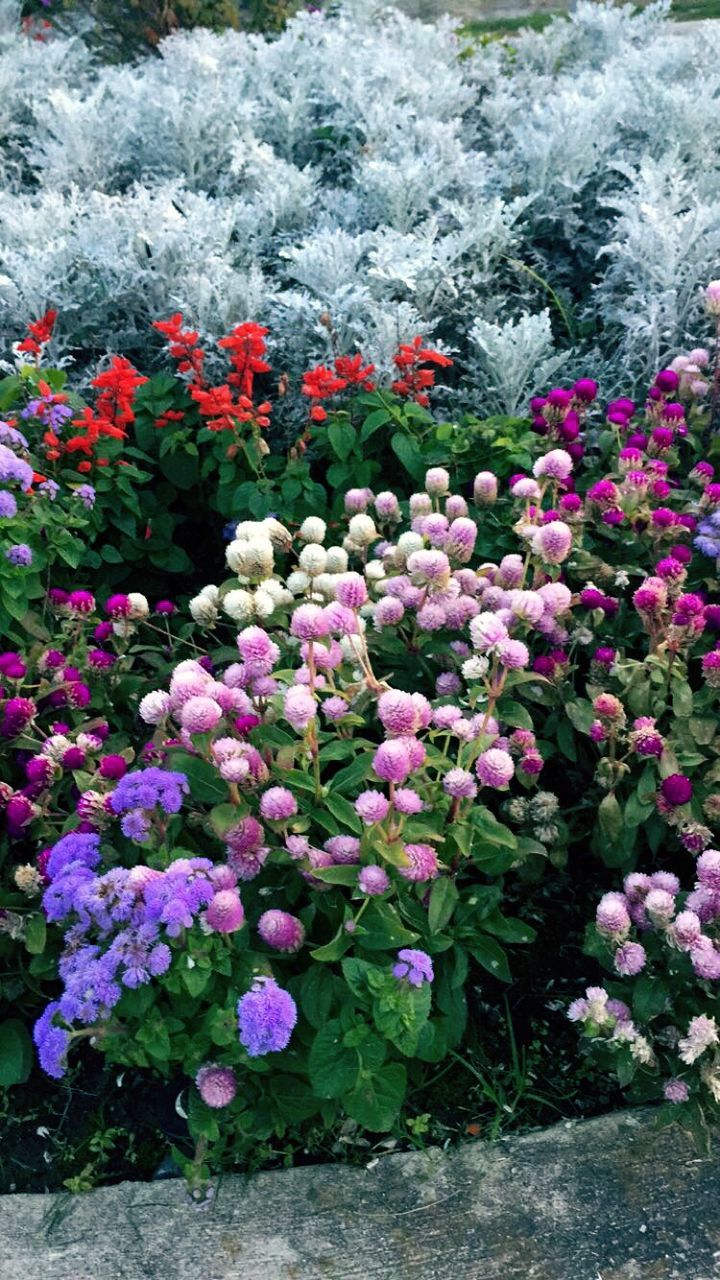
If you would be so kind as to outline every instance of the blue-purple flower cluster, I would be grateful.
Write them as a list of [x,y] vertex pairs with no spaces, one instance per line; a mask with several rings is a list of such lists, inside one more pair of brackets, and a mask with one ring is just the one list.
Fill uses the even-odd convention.
[[704,555],[716,559],[720,559],[720,509],[709,514],[699,523],[697,534],[694,540],[695,547]]
[[255,981],[251,990],[240,999],[237,1009],[240,1040],[251,1058],[271,1052],[281,1051],[287,1047],[297,1020],[297,1008],[291,994],[279,987],[272,977],[259,976]]

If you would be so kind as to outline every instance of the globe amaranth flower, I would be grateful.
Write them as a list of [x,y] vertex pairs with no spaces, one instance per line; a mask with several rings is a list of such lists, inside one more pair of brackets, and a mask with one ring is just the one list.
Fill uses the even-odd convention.
[[687,1035],[678,1041],[678,1051],[680,1059],[690,1066],[704,1053],[706,1049],[718,1043],[718,1031],[715,1019],[704,1015],[699,1015],[690,1020]]
[[233,888],[224,888],[215,893],[207,906],[204,917],[206,925],[212,931],[223,934],[229,934],[235,932],[243,926],[245,919],[244,909],[238,893]]
[[689,1094],[689,1085],[684,1081],[674,1077],[666,1082],[663,1089],[663,1094],[666,1100],[674,1104],[682,1103],[688,1100]]
[[606,936],[619,939],[626,937],[630,929],[631,922],[627,907],[627,901],[623,893],[610,892],[603,895],[596,910],[596,925],[599,932]]
[[270,788],[262,794],[260,801],[260,811],[262,816],[268,820],[275,821],[284,821],[297,814],[297,802],[291,792],[283,787],[276,786]]
[[378,747],[373,760],[373,769],[377,776],[392,783],[401,784],[406,780],[413,768],[409,748],[402,739],[398,738],[384,742]]
[[295,953],[302,947],[305,935],[305,931],[301,921],[296,917],[287,912],[277,909],[270,909],[262,914],[257,925],[259,935],[267,945],[278,951],[286,953]]
[[647,958],[645,950],[641,944],[632,942],[624,942],[615,953],[614,964],[617,972],[625,976],[634,976],[642,970],[645,966]]
[[361,868],[358,877],[358,886],[361,892],[368,896],[377,896],[383,894],[390,886],[390,880],[384,868],[371,864]]
[[262,1056],[270,1052],[279,1052],[287,1047],[297,1020],[297,1008],[291,994],[279,987],[273,977],[261,976],[256,978],[251,989],[239,1000],[237,1008],[240,1043],[245,1047],[250,1057]]
[[214,1109],[219,1109],[228,1106],[236,1096],[237,1088],[236,1079],[232,1068],[210,1063],[202,1066],[195,1075],[195,1082],[203,1102],[208,1106]]
[[438,877],[439,871],[437,852],[428,844],[404,844],[403,849],[407,864],[398,869],[401,877],[412,882],[423,882]]
[[434,979],[433,965],[430,956],[422,950],[412,949],[403,949],[398,952],[398,959],[392,970],[394,978],[407,981],[412,986],[421,987],[423,982],[432,983]]
[[357,797],[354,804],[355,810],[358,815],[367,826],[384,821],[389,811],[389,801],[381,792],[371,789],[363,792]]
[[660,793],[663,800],[671,807],[679,807],[689,803],[693,793],[692,783],[687,776],[680,774],[674,774],[662,780],[660,787]]
[[475,765],[476,773],[482,785],[499,789],[507,786],[514,775],[515,769],[514,763],[509,752],[496,747],[492,747],[478,755]]

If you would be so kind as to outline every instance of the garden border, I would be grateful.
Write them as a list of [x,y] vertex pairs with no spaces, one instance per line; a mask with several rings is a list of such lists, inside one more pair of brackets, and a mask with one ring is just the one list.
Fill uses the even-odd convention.
[[446,1152],[437,1149],[372,1158],[365,1168],[326,1165],[224,1178],[208,1207],[191,1209],[180,1180],[120,1184],[81,1195],[12,1195],[0,1199],[0,1278],[42,1275],[44,1280],[172,1280],[373,1280],[712,1280],[720,1274],[720,1160],[700,1155],[677,1127],[658,1129],[651,1111],[628,1111],[584,1121],[572,1121],[496,1143],[474,1142]]

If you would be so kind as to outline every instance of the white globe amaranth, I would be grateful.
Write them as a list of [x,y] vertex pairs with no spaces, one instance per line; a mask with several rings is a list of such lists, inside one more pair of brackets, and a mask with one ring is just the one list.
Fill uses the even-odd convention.
[[315,517],[309,516],[302,523],[299,530],[299,536],[301,540],[307,543],[320,544],[324,542],[327,531],[327,525],[325,521],[319,517]]
[[255,613],[255,605],[253,593],[243,589],[232,589],[222,597],[221,603],[222,611],[236,623],[243,624],[252,619]]

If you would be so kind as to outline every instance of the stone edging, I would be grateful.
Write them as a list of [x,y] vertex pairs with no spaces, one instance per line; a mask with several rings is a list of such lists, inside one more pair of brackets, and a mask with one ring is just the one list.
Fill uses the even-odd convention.
[[384,1156],[365,1168],[323,1166],[224,1178],[209,1209],[190,1207],[180,1181],[120,1185],[81,1195],[15,1195],[0,1199],[0,1280],[301,1280],[717,1280],[720,1275],[720,1160],[701,1157],[676,1128],[657,1130],[651,1112],[626,1112],[581,1122],[571,1122],[495,1144],[476,1142],[452,1150]]

